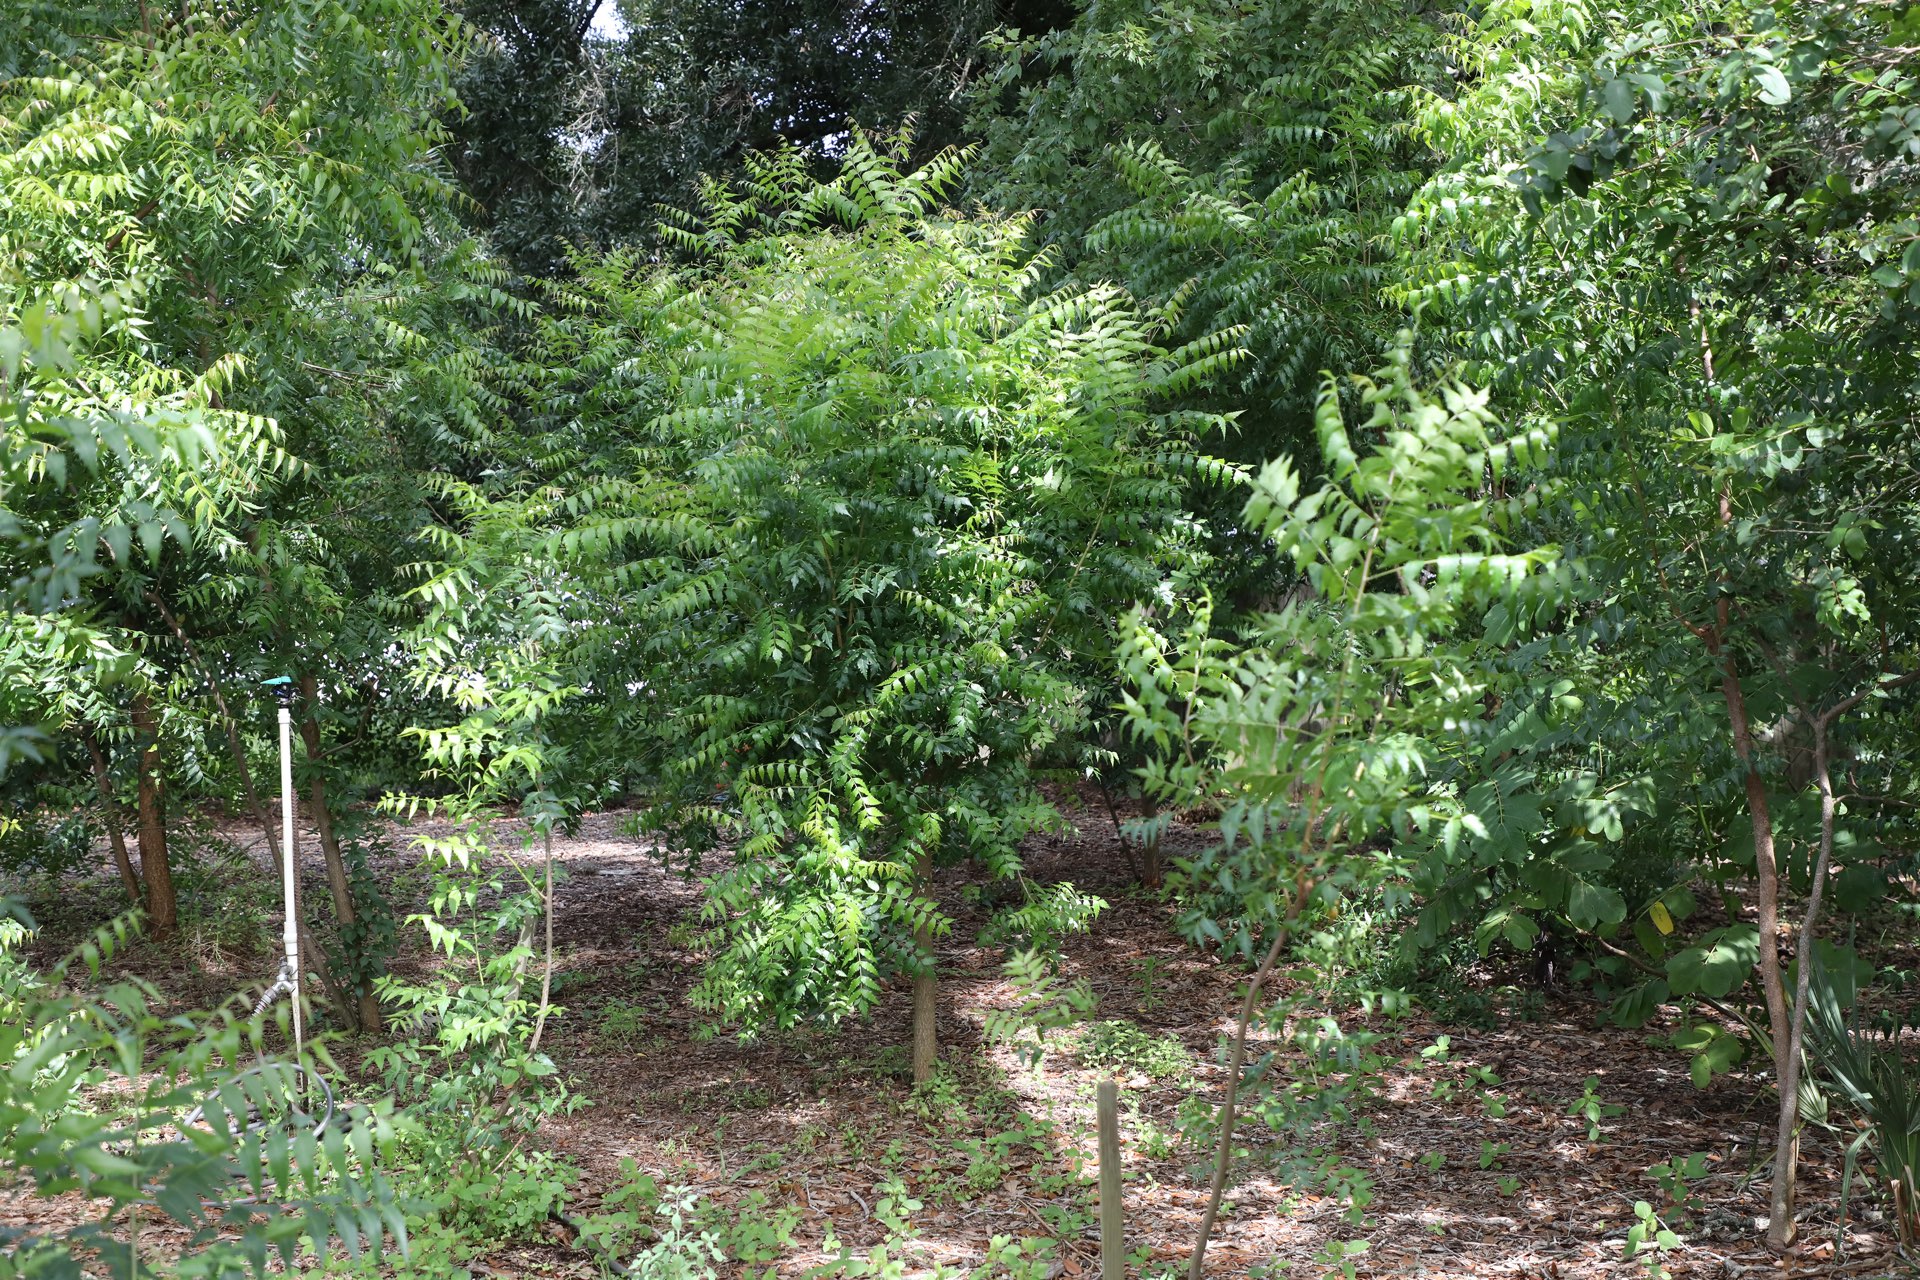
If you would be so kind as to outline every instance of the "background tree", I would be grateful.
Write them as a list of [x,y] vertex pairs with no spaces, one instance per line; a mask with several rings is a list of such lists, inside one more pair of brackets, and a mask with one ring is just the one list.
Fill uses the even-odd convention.
[[1329,483],[1303,496],[1298,471],[1285,458],[1267,465],[1247,505],[1247,517],[1306,578],[1313,594],[1244,621],[1237,644],[1217,638],[1203,608],[1176,642],[1136,611],[1127,653],[1129,731],[1152,739],[1162,754],[1144,770],[1146,786],[1166,803],[1217,807],[1219,841],[1193,861],[1192,884],[1228,888],[1235,914],[1223,919],[1197,908],[1183,922],[1192,937],[1253,964],[1228,1057],[1209,1198],[1187,1274],[1197,1280],[1229,1173],[1249,1030],[1256,1024],[1283,1032],[1307,1023],[1298,994],[1275,998],[1265,986],[1307,922],[1379,892],[1392,870],[1381,836],[1408,830],[1422,803],[1427,773],[1459,751],[1476,718],[1473,709],[1496,689],[1498,649],[1550,611],[1562,592],[1552,547],[1508,553],[1502,543],[1526,505],[1486,494],[1483,483],[1544,462],[1551,436],[1543,430],[1498,433],[1484,394],[1453,383],[1427,393],[1412,381],[1408,334],[1376,380],[1361,380],[1359,400],[1370,412],[1359,430],[1382,443],[1362,455],[1342,420],[1333,385],[1323,393],[1318,423]]
[[[1241,325],[1250,356],[1234,376],[1195,389],[1198,405],[1234,411],[1235,430],[1214,447],[1255,463],[1283,453],[1315,459],[1312,416],[1321,370],[1362,366],[1387,345],[1401,319],[1380,290],[1397,278],[1388,230],[1436,161],[1414,128],[1418,106],[1451,89],[1442,12],[1427,4],[1291,0],[1249,6],[1225,2],[1161,4],[1130,1],[1089,5],[1069,27],[998,32],[983,43],[991,68],[973,87],[973,122],[984,148],[972,186],[988,204],[1035,213],[1038,238],[1065,279],[1119,282],[1145,301],[1178,306],[1180,337]],[[1218,514],[1224,537],[1234,536],[1233,511]]]
[[[0,232],[7,259],[5,314],[26,319],[71,304],[92,316],[58,361],[17,365],[25,399],[18,484],[8,496],[22,557],[10,575],[64,618],[141,660],[127,696],[147,903],[156,933],[170,929],[163,774],[175,745],[206,735],[219,771],[275,839],[251,777],[240,695],[293,649],[290,620],[319,604],[310,587],[344,551],[399,544],[422,505],[393,500],[409,467],[458,465],[459,402],[443,390],[464,367],[442,347],[422,352],[409,329],[423,294],[446,299],[440,331],[462,298],[490,294],[448,219],[452,190],[433,172],[434,113],[446,109],[454,32],[436,7],[305,5],[249,15],[107,6],[71,11],[59,26],[35,27],[34,54],[4,89]],[[329,430],[317,391],[330,383],[397,381],[411,379],[413,413],[360,414],[358,433]],[[350,473],[362,491],[385,483],[377,514],[342,503],[332,476]],[[430,388],[451,421],[423,422],[420,392]],[[149,432],[141,449],[124,447],[129,423]],[[289,453],[290,425],[312,462]],[[294,611],[274,617],[275,588]],[[114,727],[96,722],[96,739],[112,743]],[[370,395],[338,397],[364,411]],[[51,440],[49,423],[78,423]],[[411,442],[393,423],[411,416]]]
[[[1780,948],[1810,954],[1824,898],[1865,906],[1885,880],[1869,869],[1879,843],[1904,844],[1907,742],[1894,728],[1916,660],[1912,582],[1898,566],[1917,533],[1910,485],[1920,254],[1916,233],[1914,80],[1901,72],[1910,20],[1877,5],[1808,6],[1700,5],[1623,13],[1594,30],[1571,8],[1557,26],[1487,15],[1474,38],[1485,78],[1471,95],[1431,112],[1427,126],[1458,161],[1415,200],[1402,224],[1414,276],[1398,295],[1444,321],[1514,413],[1551,416],[1562,424],[1564,499],[1540,512],[1596,577],[1575,643],[1532,656],[1531,692],[1506,706],[1477,788],[1507,798],[1507,822],[1463,842],[1478,877],[1490,862],[1513,872],[1494,915],[1464,901],[1466,867],[1440,853],[1424,878],[1429,929],[1472,914],[1530,946],[1537,914],[1579,907],[1542,892],[1539,869],[1560,860],[1609,869],[1634,896],[1571,922],[1604,935],[1633,931],[1657,975],[1622,1000],[1621,1017],[1643,1017],[1671,995],[1731,996],[1753,968],[1780,1101],[1770,1240],[1789,1241],[1807,970],[1788,982]],[[1723,927],[1682,949],[1665,940],[1702,877],[1727,892]],[[1699,1046],[1696,1079],[1728,1065],[1739,1045],[1717,1036]],[[1835,751],[1849,754],[1850,802],[1833,794]],[[1847,850],[1846,892],[1834,895],[1836,840]],[[1805,895],[1799,929],[1782,922],[1784,902]]]
[[[463,67],[459,88],[463,111],[454,121],[454,169],[476,204],[476,223],[520,270],[548,275],[565,272],[569,247],[653,246],[661,207],[686,208],[697,200],[702,177],[737,177],[748,154],[794,147],[822,177],[831,171],[856,126],[890,129],[913,119],[919,156],[930,156],[960,140],[965,90],[984,64],[976,48],[982,34],[1002,23],[1042,31],[1070,20],[1073,6],[1060,0],[878,0],[852,4],[799,0],[759,3],[719,0],[666,4],[640,0],[546,0],[533,4],[470,0],[460,10],[480,34],[478,53]],[[618,15],[603,29],[593,21]]]

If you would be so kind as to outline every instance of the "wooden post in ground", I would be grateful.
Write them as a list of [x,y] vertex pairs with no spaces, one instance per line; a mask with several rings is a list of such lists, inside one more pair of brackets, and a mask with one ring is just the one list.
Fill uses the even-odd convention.
[[1116,1080],[1108,1078],[1099,1081],[1097,1087],[1097,1112],[1099,1159],[1099,1194],[1101,1229],[1102,1280],[1125,1280],[1125,1258],[1121,1169],[1119,1148],[1118,1087]]

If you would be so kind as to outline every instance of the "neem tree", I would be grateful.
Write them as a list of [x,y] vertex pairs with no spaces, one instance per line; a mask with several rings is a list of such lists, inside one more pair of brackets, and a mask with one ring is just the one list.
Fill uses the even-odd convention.
[[[28,338],[0,360],[16,412],[6,425],[0,572],[59,623],[0,622],[0,648],[35,670],[44,697],[10,700],[0,713],[84,738],[105,806],[115,745],[133,745],[146,906],[156,936],[173,927],[163,778],[186,745],[205,733],[247,793],[253,793],[232,692],[289,663],[292,626],[305,619],[292,588],[332,574],[352,544],[374,541],[329,494],[367,489],[366,473],[404,469],[374,449],[394,436],[386,417],[367,411],[345,432],[311,408],[323,398],[364,411],[372,395],[342,394],[419,361],[400,340],[429,267],[444,267],[451,189],[433,172],[434,112],[445,107],[458,28],[436,4],[288,4],[255,10],[110,4],[0,17],[6,72],[0,95],[0,317]],[[26,630],[54,626],[97,661],[67,662]],[[71,312],[72,338],[50,345],[35,338]]]
[[[1645,974],[1614,1006],[1619,1021],[1643,1021],[1670,1000],[1751,1001],[1748,1023],[1769,1055],[1779,1095],[1768,1238],[1779,1248],[1793,1239],[1795,1159],[1812,968],[1783,962],[1783,943],[1806,957],[1831,911],[1869,911],[1899,881],[1892,858],[1912,845],[1914,684],[1920,680],[1920,604],[1910,566],[1920,523],[1913,483],[1920,358],[1920,89],[1911,72],[1920,17],[1875,3],[1745,5],[1628,6],[1601,25],[1487,13],[1470,39],[1485,75],[1428,121],[1435,141],[1460,158],[1413,201],[1399,231],[1411,249],[1406,297],[1476,362],[1506,416],[1550,415],[1561,427],[1561,505],[1540,514],[1591,575],[1592,591],[1569,634],[1539,653],[1514,655],[1532,674],[1499,711],[1508,729],[1488,739],[1475,791],[1498,796],[1505,819],[1430,856],[1416,885],[1428,901],[1422,929],[1478,917],[1523,948],[1547,919],[1596,936],[1623,984],[1630,964]],[[1688,1034],[1699,1084],[1740,1057],[1741,1040],[1711,1026]],[[1698,887],[1714,887],[1725,924],[1698,937],[1673,936]],[[1569,894],[1566,871],[1631,891]]]
[[1404,836],[1434,807],[1429,776],[1484,734],[1485,704],[1500,693],[1499,651],[1553,610],[1566,593],[1555,547],[1506,550],[1537,498],[1519,474],[1545,461],[1552,435],[1544,425],[1502,431],[1483,392],[1451,381],[1425,390],[1415,380],[1408,333],[1375,379],[1355,379],[1365,419],[1350,434],[1332,382],[1323,391],[1316,420],[1328,482],[1307,494],[1290,459],[1278,459],[1263,469],[1246,508],[1247,522],[1299,571],[1304,585],[1282,608],[1243,619],[1233,641],[1217,636],[1204,609],[1176,644],[1141,611],[1131,615],[1125,658],[1130,729],[1161,750],[1142,775],[1147,791],[1174,806],[1216,805],[1220,840],[1187,864],[1187,884],[1233,904],[1233,918],[1216,918],[1203,896],[1184,922],[1193,936],[1255,966],[1242,998],[1219,1123],[1211,1191],[1188,1274],[1198,1280],[1231,1163],[1235,1118],[1244,1089],[1275,1077],[1258,1066],[1243,1079],[1249,1030],[1258,1024],[1309,1048],[1325,1048],[1299,994],[1274,993],[1267,985],[1302,928],[1348,902],[1374,895],[1397,864],[1381,837]]
[[733,862],[711,879],[714,958],[694,998],[722,1019],[754,1025],[857,1015],[874,1007],[890,974],[914,977],[914,1073],[924,1079],[936,1062],[934,944],[951,926],[932,896],[936,868],[966,863],[1025,890],[997,925],[1005,937],[1045,938],[1079,927],[1103,904],[1067,886],[1039,892],[1022,878],[1021,839],[1062,821],[1036,788],[1037,766],[1090,719],[1083,676],[1105,666],[1118,613],[1161,596],[1200,540],[1180,504],[1182,485],[1230,474],[1193,454],[1193,441],[1220,419],[1149,408],[1234,358],[1228,333],[1168,353],[1154,345],[1164,323],[1108,288],[1036,297],[1022,220],[948,215],[935,202],[960,165],[953,156],[903,174],[899,155],[857,137],[840,177],[821,186],[788,158],[764,162],[744,192],[710,189],[704,214],[676,228],[698,265],[638,281],[623,257],[588,268],[548,325],[546,366],[563,370],[551,440],[629,462],[611,482],[575,492],[583,513],[552,545],[613,612],[593,633],[603,696],[634,690],[665,831],[685,848],[731,841]]

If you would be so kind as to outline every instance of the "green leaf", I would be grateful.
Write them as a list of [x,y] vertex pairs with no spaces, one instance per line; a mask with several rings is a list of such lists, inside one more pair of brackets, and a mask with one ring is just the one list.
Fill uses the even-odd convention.
[[1606,82],[1602,90],[1602,97],[1607,113],[1619,124],[1629,124],[1634,116],[1635,100],[1634,85],[1624,78],[1615,78]]
[[1790,101],[1792,96],[1790,87],[1783,73],[1777,67],[1767,64],[1757,64],[1754,68],[1754,79],[1759,88],[1759,95],[1762,101],[1775,106],[1783,105]]
[[1849,914],[1864,914],[1871,911],[1886,898],[1889,890],[1888,875],[1879,867],[1866,861],[1844,867],[1834,878],[1832,884],[1833,901],[1838,909]]
[[1580,929],[1590,931],[1617,924],[1625,919],[1627,911],[1625,900],[1618,892],[1608,887],[1595,885],[1575,877],[1570,883],[1568,903],[1569,919]]
[[1674,995],[1701,994],[1714,998],[1724,998],[1742,985],[1754,968],[1758,956],[1759,940],[1757,931],[1752,925],[1738,924],[1710,931],[1698,943],[1675,954],[1667,962],[1667,973]]
[[[1840,1009],[1851,1008],[1857,1000],[1859,990],[1873,981],[1876,967],[1853,947],[1818,938],[1819,963],[1815,972],[1825,981]],[[1797,957],[1786,966],[1785,980],[1790,990],[1797,986],[1799,961]]]
[[1628,1027],[1644,1025],[1670,997],[1670,988],[1667,980],[1655,978],[1648,981],[1616,998],[1609,1007],[1608,1016],[1615,1025]]
[[1691,1055],[1689,1066],[1690,1077],[1697,1088],[1705,1089],[1715,1074],[1723,1073],[1745,1057],[1747,1046],[1742,1038],[1713,1023],[1701,1023],[1678,1032],[1673,1039],[1674,1048]]

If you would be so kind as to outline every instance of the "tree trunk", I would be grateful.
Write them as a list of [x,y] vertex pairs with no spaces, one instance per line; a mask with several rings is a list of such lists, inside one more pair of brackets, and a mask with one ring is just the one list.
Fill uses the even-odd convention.
[[937,976],[929,961],[929,967],[913,979],[912,1069],[914,1083],[920,1083],[933,1077],[938,1058],[938,1048],[936,1014],[937,1004]]
[[1780,888],[1769,803],[1755,757],[1753,738],[1736,659],[1725,642],[1728,609],[1724,597],[1718,604],[1718,626],[1705,634],[1708,648],[1721,661],[1723,694],[1727,703],[1734,749],[1745,773],[1744,783],[1754,841],[1757,877],[1758,964],[1768,1020],[1779,1105],[1767,1240],[1772,1247],[1785,1247],[1794,1236],[1793,1211],[1797,1156],[1798,1098],[1794,1086],[1798,1073],[1778,955]]
[[[1822,713],[1808,716],[1813,733],[1812,776],[1820,797],[1820,826],[1817,855],[1814,861],[1804,915],[1796,939],[1798,964],[1787,1035],[1786,1069],[1779,1078],[1783,1099],[1792,1099],[1791,1126],[1797,1130],[1799,1079],[1803,1063],[1804,1039],[1821,904],[1835,844],[1838,800],[1832,785],[1830,727],[1838,716],[1857,705],[1868,695],[1864,692],[1843,700]],[[1902,1209],[1897,1184],[1894,1197],[1902,1244],[1911,1244],[1910,1218],[1912,1206]],[[1918,672],[1876,685],[1887,689],[1920,679]],[[1792,1167],[1789,1163],[1785,1206],[1790,1216],[1793,1186]],[[1780,1129],[1783,1134],[1789,1130],[1790,1116],[1787,1103],[1783,1101]],[[1775,1212],[1779,1207],[1779,1175],[1776,1161]],[[1792,1152],[1797,1160],[1797,1131],[1791,1137]],[[1792,1223],[1789,1215],[1787,1239],[1791,1239]],[[1771,1219],[1768,1239],[1774,1241]]]
[[1232,1159],[1234,1133],[1248,1037],[1260,994],[1291,935],[1292,927],[1319,882],[1317,878],[1303,872],[1271,945],[1248,984],[1244,994],[1227,1065],[1226,1094],[1218,1114],[1218,1130],[1208,1196],[1188,1265],[1188,1280],[1204,1280],[1206,1251],[1220,1210]]
[[[1779,1077],[1782,1096],[1794,1099],[1794,1127],[1797,1131],[1797,1107],[1812,970],[1816,962],[1817,930],[1825,882],[1832,861],[1837,815],[1837,800],[1831,784],[1827,732],[1830,716],[1820,716],[1813,719],[1815,780],[1820,794],[1820,831],[1817,856],[1814,861],[1804,915],[1796,939],[1797,971],[1787,1036],[1786,1070]],[[1792,1135],[1793,1150],[1797,1160],[1797,1132]],[[1787,1207],[1790,1211],[1792,1186],[1789,1182]],[[1783,1105],[1782,1129],[1788,1125]]]
[[[300,722],[299,730],[311,769],[309,802],[322,850],[330,892],[338,921],[344,933],[349,933],[358,920],[343,855],[331,822],[324,779],[321,732],[311,710],[317,705],[317,682],[311,674],[301,674],[299,685],[308,713]],[[359,1027],[364,1032],[378,1032],[383,1024],[379,999],[369,983],[357,977],[353,994],[357,1004]]]
[[[1146,832],[1142,847],[1142,882],[1145,887],[1157,890],[1163,886],[1164,876],[1159,828],[1153,827]],[[1157,805],[1150,795],[1143,794],[1141,801],[1142,818],[1150,821],[1158,815]]]
[[148,928],[153,938],[164,941],[172,937],[178,926],[177,903],[168,859],[157,718],[149,694],[137,693],[131,703],[131,718],[137,737],[137,836],[146,891]]
[[[925,968],[914,976],[912,992],[912,1080],[917,1084],[932,1078],[938,1059],[937,1014],[937,975],[934,967],[931,923],[924,923],[916,930],[915,940],[924,957]],[[919,888],[924,893],[931,893],[932,868],[930,855],[922,855],[918,871]]]
[[130,900],[137,907],[143,899],[140,881],[131,862],[125,841],[120,811],[113,796],[108,763],[102,750],[90,730],[82,724],[80,734],[91,761],[93,774],[103,807],[103,819],[107,829],[114,861]]
[[1097,785],[1109,814],[1116,838],[1126,859],[1129,872],[1138,881],[1141,877],[1141,872],[1132,843],[1127,837],[1122,828],[1122,821],[1118,816],[1112,794],[1103,777],[1097,779]]

